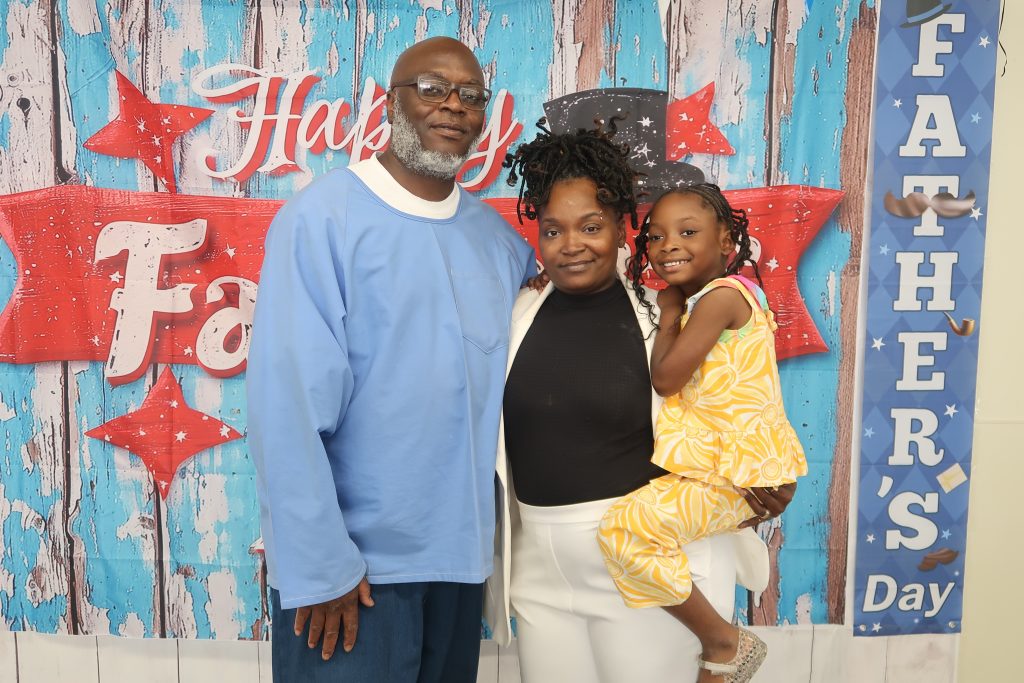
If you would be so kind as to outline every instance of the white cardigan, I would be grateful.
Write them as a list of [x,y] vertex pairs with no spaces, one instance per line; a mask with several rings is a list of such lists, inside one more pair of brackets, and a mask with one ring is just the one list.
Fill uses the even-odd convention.
[[[519,524],[518,506],[513,504],[514,499],[505,448],[503,417],[499,429],[496,465],[497,478],[498,516],[496,527],[494,569],[487,582],[484,597],[484,617],[493,630],[493,638],[499,645],[506,646],[511,642],[510,609],[511,542],[512,528]],[[756,593],[762,591],[767,587],[769,572],[767,548],[763,540],[750,528],[732,534],[736,544],[737,582]],[[543,303],[553,290],[551,283],[541,293],[531,289],[523,289],[518,296],[512,312],[506,379],[522,342]],[[628,295],[633,305],[645,342],[649,361],[654,339],[653,326],[645,308],[640,304],[630,282],[620,275]],[[663,399],[652,389],[652,425],[656,423]],[[647,299],[654,305],[657,293],[653,290],[647,290]],[[659,310],[655,307],[656,318]]]

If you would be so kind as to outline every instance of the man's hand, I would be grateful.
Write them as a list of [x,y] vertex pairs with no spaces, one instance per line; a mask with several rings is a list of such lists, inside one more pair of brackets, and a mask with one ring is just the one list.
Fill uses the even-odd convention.
[[309,629],[307,643],[309,648],[315,648],[323,635],[322,657],[326,662],[334,653],[338,641],[340,629],[344,627],[343,649],[349,653],[355,645],[358,628],[358,604],[371,608],[375,604],[371,598],[370,585],[364,577],[357,586],[347,594],[319,604],[297,608],[294,625],[295,636],[301,636],[308,619]]
[[538,292],[542,292],[550,281],[549,277],[545,270],[542,270],[539,274],[531,278],[527,282],[526,287]]
[[796,483],[789,483],[776,488],[770,487],[752,487],[748,489],[739,489],[754,512],[755,516],[745,521],[738,526],[742,528],[752,527],[762,522],[780,515],[792,500],[796,490]]

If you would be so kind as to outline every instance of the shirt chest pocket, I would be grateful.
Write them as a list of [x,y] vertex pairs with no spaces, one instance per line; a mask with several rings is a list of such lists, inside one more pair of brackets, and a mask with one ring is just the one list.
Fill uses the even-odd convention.
[[509,312],[504,291],[497,277],[482,273],[468,273],[452,271],[451,276],[452,286],[463,337],[469,342],[483,352],[489,354],[508,345]]

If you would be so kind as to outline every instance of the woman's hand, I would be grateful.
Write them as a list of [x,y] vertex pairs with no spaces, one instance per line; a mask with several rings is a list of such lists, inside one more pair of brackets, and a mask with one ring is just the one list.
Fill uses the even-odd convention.
[[753,527],[760,523],[780,515],[786,508],[792,500],[796,490],[796,482],[776,487],[752,487],[748,489],[739,489],[743,496],[754,512],[755,516],[740,524],[740,528]]

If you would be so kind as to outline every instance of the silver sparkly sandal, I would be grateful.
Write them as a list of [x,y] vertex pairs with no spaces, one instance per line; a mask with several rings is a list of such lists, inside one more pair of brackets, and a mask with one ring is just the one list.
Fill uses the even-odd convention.
[[731,661],[725,663],[711,662],[698,658],[698,667],[709,671],[713,674],[723,676],[723,683],[746,683],[750,681],[765,659],[767,652],[767,647],[764,642],[751,632],[739,627],[737,652]]

